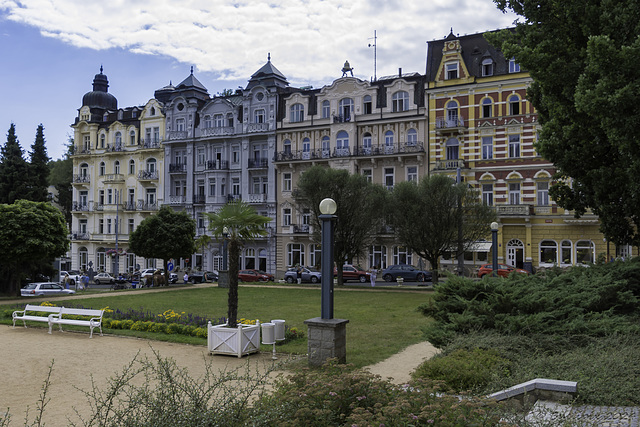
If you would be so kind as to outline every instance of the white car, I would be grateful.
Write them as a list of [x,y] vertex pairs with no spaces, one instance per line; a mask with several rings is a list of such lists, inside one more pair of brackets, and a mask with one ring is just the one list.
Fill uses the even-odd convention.
[[28,284],[21,289],[21,296],[26,297],[45,296],[66,295],[70,295],[75,294],[75,291],[70,289],[66,289],[59,284],[51,282],[39,282],[37,283],[32,283]]
[[69,286],[74,288],[76,284],[81,284],[81,273],[78,271],[70,270],[68,271],[60,271],[60,282],[64,287],[65,283],[65,278],[68,273],[70,279]]

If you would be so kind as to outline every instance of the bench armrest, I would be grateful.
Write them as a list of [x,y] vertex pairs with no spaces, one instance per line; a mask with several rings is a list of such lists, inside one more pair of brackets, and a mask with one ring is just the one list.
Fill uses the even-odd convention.
[[26,315],[26,311],[28,310],[24,309],[26,310],[17,310],[12,313],[12,318],[15,318],[21,314],[22,316]]
[[48,318],[50,322],[55,319],[58,319],[58,321],[61,317],[61,313],[53,313],[48,316]]

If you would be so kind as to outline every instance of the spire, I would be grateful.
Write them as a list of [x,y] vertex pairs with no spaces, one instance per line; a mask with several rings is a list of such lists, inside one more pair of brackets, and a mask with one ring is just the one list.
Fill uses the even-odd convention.
[[268,54],[268,62],[270,62],[270,51]]
[[193,70],[194,72],[193,66],[191,66],[190,74],[193,75]]

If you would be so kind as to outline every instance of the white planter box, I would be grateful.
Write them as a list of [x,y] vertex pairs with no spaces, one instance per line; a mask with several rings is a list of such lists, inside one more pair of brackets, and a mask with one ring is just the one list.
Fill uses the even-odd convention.
[[209,322],[208,327],[208,348],[210,353],[217,354],[221,354],[234,355],[238,357],[257,352],[259,352],[260,340],[260,325],[258,321],[255,325],[248,325],[238,324],[238,328],[229,328],[227,324],[213,325]]

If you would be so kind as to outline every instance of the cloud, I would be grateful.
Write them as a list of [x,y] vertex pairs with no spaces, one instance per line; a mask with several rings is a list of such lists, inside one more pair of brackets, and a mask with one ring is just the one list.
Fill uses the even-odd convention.
[[328,83],[339,75],[344,59],[349,59],[358,77],[369,79],[373,74],[373,49],[367,47],[377,29],[378,75],[395,74],[401,66],[404,72],[424,72],[426,41],[447,36],[450,27],[461,34],[483,31],[508,26],[515,18],[499,11],[491,0],[420,1],[354,0],[273,0],[266,2],[259,0],[189,0],[178,2],[167,0],[153,0],[94,2],[74,0],[0,0],[0,12],[8,19],[38,28],[44,36],[55,38],[73,46],[100,50],[118,48],[141,54],[169,56],[180,62],[195,65],[197,70],[211,72],[221,79],[244,80],[265,62],[269,51],[275,65],[292,81]]

